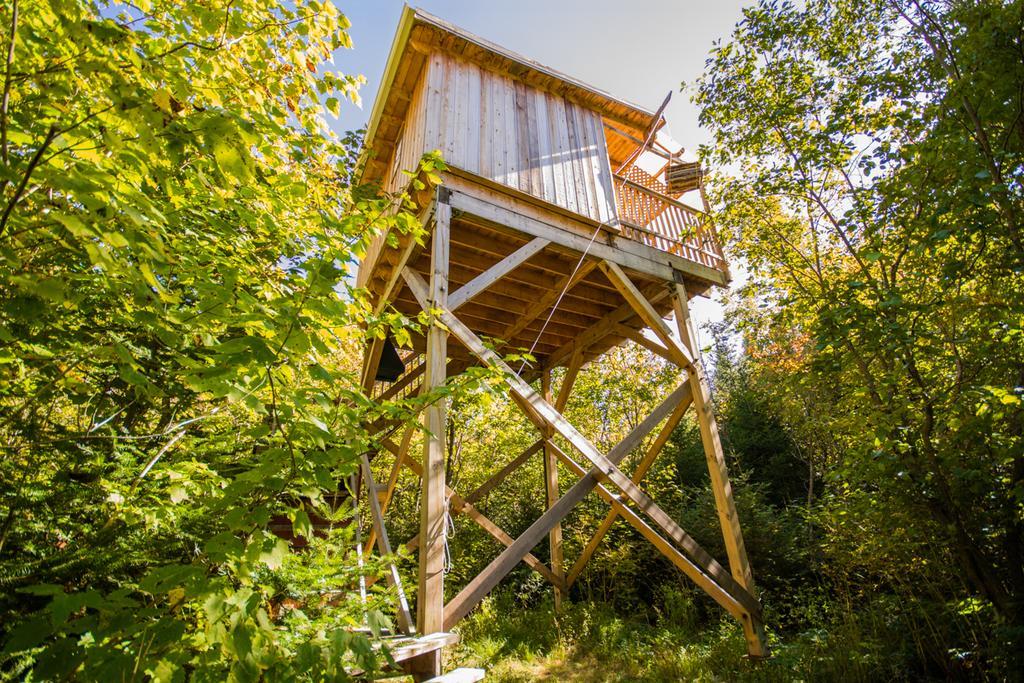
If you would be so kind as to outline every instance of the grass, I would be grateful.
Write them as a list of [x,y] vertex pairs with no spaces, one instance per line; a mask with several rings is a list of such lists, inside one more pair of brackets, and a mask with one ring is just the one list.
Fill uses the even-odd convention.
[[557,618],[549,601],[528,609],[516,605],[513,599],[502,595],[488,599],[459,629],[463,640],[448,652],[446,668],[468,666],[486,668],[488,682],[575,681],[590,683],[621,681],[850,681],[897,680],[908,678],[900,663],[877,654],[879,649],[844,627],[832,632],[813,630],[782,638],[771,635],[772,658],[761,662],[746,659],[744,638],[737,624],[727,621],[698,624],[692,614],[657,619],[657,623],[623,616],[604,605],[593,603],[570,603]]

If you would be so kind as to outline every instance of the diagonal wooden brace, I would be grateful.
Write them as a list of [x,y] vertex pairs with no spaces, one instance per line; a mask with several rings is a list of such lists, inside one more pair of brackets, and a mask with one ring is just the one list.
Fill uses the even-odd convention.
[[535,453],[541,450],[544,444],[544,440],[538,440],[508,463],[504,467],[467,495],[465,497],[466,501],[470,503],[474,503],[478,501],[503,482],[507,477],[524,464]]
[[[620,497],[610,492],[603,485],[597,485],[596,490],[601,498],[612,505],[614,511],[620,515],[646,538],[668,559],[733,616],[745,624],[760,620],[760,611],[752,613],[740,600],[747,600],[734,595],[722,586],[691,558],[681,553],[670,543],[652,528],[635,512],[622,501]],[[556,447],[558,458],[577,474],[585,475],[586,470]],[[690,539],[692,548],[696,544]]]
[[[691,400],[681,401],[676,409],[666,422],[638,465],[632,477],[634,482],[639,483],[649,468],[654,462],[692,402]],[[618,508],[613,508],[607,515],[581,553],[568,574],[567,583],[571,587],[582,572],[604,537],[620,514]]]
[[[372,526],[376,538],[378,549],[382,557],[390,557],[392,553],[381,508],[377,490],[368,456],[364,453],[361,458],[361,467],[367,490],[369,507],[371,512]],[[389,562],[388,569],[386,576],[389,584],[396,593],[398,622],[402,632],[407,634],[415,632],[415,628],[397,566],[393,562]]]
[[682,368],[692,370],[694,366],[694,359],[689,349],[677,342],[664,319],[660,316],[649,301],[617,264],[604,260],[600,265],[602,270],[648,327],[658,336],[672,360]]
[[491,285],[520,266],[533,256],[544,249],[551,241],[541,238],[536,238],[531,241],[467,283],[448,297],[448,308],[453,311],[483,292]]
[[[457,514],[464,514],[477,524],[498,541],[507,547],[513,543],[514,539],[465,499],[452,489],[446,486],[447,493],[451,511]],[[565,590],[566,586],[564,578],[557,575],[534,555],[528,554],[521,559],[524,563],[558,588]],[[418,476],[422,477],[422,466],[412,458],[406,458],[402,463]],[[413,550],[419,546],[419,533],[405,544],[408,550]],[[389,450],[396,449],[395,445],[386,439],[382,444]]]

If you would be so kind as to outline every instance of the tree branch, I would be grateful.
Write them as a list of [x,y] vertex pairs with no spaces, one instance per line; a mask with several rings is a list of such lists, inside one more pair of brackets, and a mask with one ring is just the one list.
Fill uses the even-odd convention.
[[13,0],[9,44],[6,58],[3,93],[0,103],[0,155],[4,164],[9,162],[7,133],[9,100],[11,81],[11,68],[14,54],[19,10],[18,0]]
[[25,172],[19,185],[0,219],[0,238],[4,235],[10,215],[24,192],[32,173],[40,161],[42,157],[58,133],[57,125],[51,125],[46,137],[38,150],[31,160]]

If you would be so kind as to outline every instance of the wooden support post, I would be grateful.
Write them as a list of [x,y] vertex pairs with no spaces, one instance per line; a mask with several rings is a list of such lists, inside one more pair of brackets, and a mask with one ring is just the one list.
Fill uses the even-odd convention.
[[353,508],[353,518],[352,522],[355,527],[356,554],[359,574],[358,579],[360,598],[363,614],[363,623],[365,624],[367,620],[367,587],[366,578],[364,570],[364,561],[362,540],[361,533],[361,522],[359,512],[359,479],[358,474],[353,474],[350,478],[350,483],[351,497]]
[[[749,593],[756,596],[751,568],[747,557],[738,515],[734,501],[723,450],[713,410],[709,388],[700,363],[696,362],[690,375],[690,383],[694,405],[710,475],[711,482],[732,576]],[[673,284],[672,300],[678,333],[683,346],[688,348],[692,357],[699,358],[699,350],[695,332],[688,308],[688,298],[684,285]],[[744,622],[744,629],[750,655],[760,657],[767,654],[765,636],[760,619]]]
[[[548,510],[556,503],[560,496],[558,482],[557,457],[553,450],[551,440],[555,433],[550,426],[545,425],[543,429],[543,435],[545,442],[544,471],[545,478],[546,506]],[[562,531],[560,522],[553,525],[549,533],[550,562],[552,571],[559,577],[564,580]],[[551,379],[551,372],[550,368],[545,368],[541,374],[542,392],[545,400],[552,404]],[[564,595],[562,589],[555,588],[554,597],[555,609],[557,613],[561,613]],[[559,396],[560,400],[569,393],[563,389]]]
[[[446,499],[445,446],[447,401],[441,398],[425,409],[426,430],[420,505],[421,509],[420,536],[423,541],[419,554],[417,621],[418,633],[426,635],[443,631],[444,615],[443,585],[446,535]],[[442,186],[438,191],[432,240],[431,269],[426,311],[446,308],[447,300],[451,209],[447,201],[447,193]],[[427,332],[424,387],[427,392],[443,385],[446,379],[447,333],[432,316]],[[440,652],[424,655],[431,660],[417,663],[418,672],[439,675],[441,667]]]
[[361,376],[361,385],[365,394],[369,396],[376,382],[376,373],[379,366],[384,345],[384,340],[376,337],[374,337],[366,351]]

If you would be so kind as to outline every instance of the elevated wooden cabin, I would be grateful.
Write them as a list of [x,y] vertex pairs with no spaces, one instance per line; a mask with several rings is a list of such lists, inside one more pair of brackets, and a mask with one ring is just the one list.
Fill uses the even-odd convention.
[[[480,340],[488,337],[498,352],[528,349],[537,360],[527,371],[510,374],[510,393],[538,428],[540,438],[534,452],[543,452],[549,474],[546,494],[552,507],[529,537],[513,540],[489,528],[509,549],[449,604],[444,605],[438,561],[443,544],[444,462],[442,440],[429,437],[424,458],[420,556],[419,631],[428,633],[452,626],[518,561],[527,561],[539,535],[550,535],[553,567],[536,568],[563,594],[571,584],[561,566],[559,521],[572,505],[559,506],[556,460],[573,470],[572,460],[551,439],[556,434],[568,439],[600,473],[591,481],[585,475],[569,492],[586,483],[625,491],[618,511],[646,535],[663,554],[689,574],[743,623],[753,654],[764,654],[760,616],[688,314],[688,298],[728,284],[730,272],[705,210],[669,194],[669,187],[692,191],[697,203],[703,203],[700,171],[656,143],[656,132],[665,124],[661,113],[639,107],[486,41],[425,12],[405,8],[368,126],[364,178],[394,192],[405,189],[423,154],[439,149],[448,165],[439,187],[417,194],[418,209],[432,236],[424,248],[402,235],[376,239],[360,265],[356,283],[368,290],[378,311],[388,304],[409,315],[439,310],[447,328],[432,327],[405,356],[406,370],[393,384],[376,383],[382,344],[368,348],[362,377],[367,391],[388,396],[443,384],[445,376],[475,363],[502,364]],[[633,340],[687,369],[688,383],[670,395],[645,427],[649,432],[666,419],[663,442],[690,402],[697,406],[733,573],[724,571],[615,467],[647,433],[621,445],[625,451],[601,454],[559,414],[580,366],[626,340]],[[444,435],[444,405],[427,408],[424,420],[433,435]],[[550,387],[550,371],[559,365],[570,368],[556,401]],[[406,440],[385,443],[397,455],[395,469],[411,458]],[[651,173],[636,164],[641,154],[661,159],[662,169]],[[530,455],[519,455],[497,474],[499,481]],[[674,333],[664,319],[671,313],[677,322]],[[541,379],[540,393],[526,383]]]

